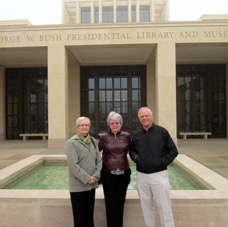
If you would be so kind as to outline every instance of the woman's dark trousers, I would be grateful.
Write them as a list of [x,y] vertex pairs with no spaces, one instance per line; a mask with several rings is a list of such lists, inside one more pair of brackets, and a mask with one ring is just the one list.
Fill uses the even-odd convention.
[[106,211],[107,227],[122,227],[123,225],[123,220],[124,206],[127,188],[129,183],[129,179],[126,176],[126,174],[122,175],[114,175],[110,173],[106,173],[106,177],[103,182],[103,186],[105,199]]
[[74,221],[74,227],[94,227],[94,218],[93,220],[94,213],[95,193],[95,189],[93,189],[89,191],[79,192],[72,192],[70,193],[71,199],[72,208]]

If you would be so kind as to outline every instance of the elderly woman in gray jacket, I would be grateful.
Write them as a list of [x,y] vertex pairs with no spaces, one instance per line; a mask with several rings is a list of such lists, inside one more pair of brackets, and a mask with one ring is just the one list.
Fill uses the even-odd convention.
[[100,172],[102,164],[100,153],[97,145],[97,141],[89,135],[90,125],[90,119],[86,117],[79,117],[76,121],[76,132],[78,133],[68,140],[65,145],[65,152],[67,156],[67,160],[69,167],[69,186],[71,201],[75,227],[94,227],[94,218],[93,220],[95,197],[95,189],[98,188],[98,181],[100,177]]

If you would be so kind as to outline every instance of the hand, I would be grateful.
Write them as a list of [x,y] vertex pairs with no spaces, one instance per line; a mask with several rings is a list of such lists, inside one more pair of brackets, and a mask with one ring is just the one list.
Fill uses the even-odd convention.
[[97,182],[97,179],[95,177],[91,176],[88,182],[88,184],[93,184]]

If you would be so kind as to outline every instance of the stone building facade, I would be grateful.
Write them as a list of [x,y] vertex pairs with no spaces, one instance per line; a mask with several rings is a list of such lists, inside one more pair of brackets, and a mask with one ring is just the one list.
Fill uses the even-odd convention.
[[69,1],[63,0],[63,24],[35,26],[26,21],[1,21],[0,26],[0,140],[21,139],[19,133],[48,133],[48,146],[62,146],[65,142],[75,131],[75,120],[78,116],[85,115],[91,118],[92,124],[91,134],[97,137],[100,132],[107,131],[106,118],[108,113],[113,110],[117,111],[123,116],[124,122],[123,129],[133,133],[140,127],[137,118],[137,111],[140,106],[148,106],[153,110],[155,122],[167,128],[175,140],[180,137],[179,132],[192,131],[207,131],[212,133],[211,138],[227,138],[227,111],[228,41],[228,20],[226,15],[214,17],[204,16],[197,21],[191,22],[170,22],[168,14],[168,1],[163,0],[133,1]]

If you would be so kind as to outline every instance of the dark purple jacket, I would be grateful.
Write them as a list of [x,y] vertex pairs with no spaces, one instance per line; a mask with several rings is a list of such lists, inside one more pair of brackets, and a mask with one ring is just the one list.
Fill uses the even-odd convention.
[[131,140],[129,133],[121,131],[116,134],[116,137],[110,130],[109,132],[102,135],[100,139],[98,144],[99,148],[99,150],[103,150],[102,158],[103,160],[103,169],[107,171],[116,170],[116,169],[125,170],[129,169],[129,164],[127,156],[128,153]]

